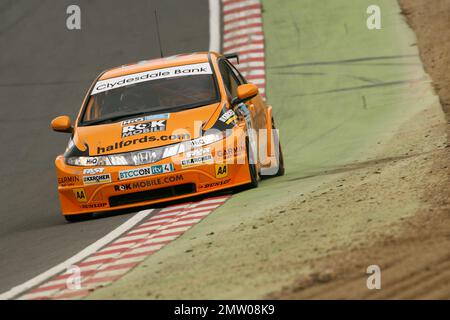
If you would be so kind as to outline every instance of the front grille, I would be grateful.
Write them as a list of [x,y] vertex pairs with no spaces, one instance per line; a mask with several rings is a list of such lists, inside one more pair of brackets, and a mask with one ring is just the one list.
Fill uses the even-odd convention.
[[192,183],[175,186],[145,191],[127,194],[123,195],[115,196],[109,198],[109,203],[110,207],[114,207],[144,202],[166,198],[194,193],[196,192],[196,186]]

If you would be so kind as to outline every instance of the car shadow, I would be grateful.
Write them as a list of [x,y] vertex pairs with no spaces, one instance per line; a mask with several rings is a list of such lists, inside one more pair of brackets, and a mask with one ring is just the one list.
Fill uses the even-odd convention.
[[126,215],[132,213],[136,213],[140,211],[152,209],[156,210],[185,203],[190,203],[199,202],[206,199],[211,198],[228,195],[232,195],[236,191],[228,189],[229,190],[225,190],[213,192],[206,195],[202,195],[176,200],[165,201],[157,204],[142,206],[126,209],[114,210],[95,213],[91,220],[103,219],[117,216]]

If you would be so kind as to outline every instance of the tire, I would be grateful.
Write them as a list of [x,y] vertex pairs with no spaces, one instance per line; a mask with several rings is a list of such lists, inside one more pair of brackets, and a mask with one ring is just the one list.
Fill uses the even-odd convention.
[[[278,170],[275,176],[284,176],[285,172],[284,160],[284,156],[282,150],[281,143],[279,137],[277,137],[279,149],[279,161]],[[272,126],[273,131],[274,130],[276,129],[274,123]],[[274,132],[276,132],[275,130]],[[273,121],[272,122],[273,124]]]
[[276,175],[277,176],[284,176],[285,174],[284,157],[282,151],[281,144],[279,149],[280,155],[280,162],[279,169]]
[[272,128],[274,135],[276,135],[278,136],[274,136],[274,141],[278,141],[278,152],[279,158],[278,169],[276,173],[270,175],[262,176],[266,179],[267,178],[271,178],[279,176],[283,176],[285,174],[284,157],[282,150],[281,143],[276,130],[275,124],[272,118]]
[[250,144],[248,139],[247,138],[246,144],[246,148],[248,164],[250,174],[251,178],[251,182],[248,184],[248,188],[257,188],[259,184],[259,175],[257,171],[257,167],[256,164],[252,163],[251,159],[253,159],[252,151],[250,149]]
[[84,221],[89,220],[93,217],[93,213],[88,213],[86,214],[68,215],[66,215],[64,216],[67,222],[73,223],[80,222]]

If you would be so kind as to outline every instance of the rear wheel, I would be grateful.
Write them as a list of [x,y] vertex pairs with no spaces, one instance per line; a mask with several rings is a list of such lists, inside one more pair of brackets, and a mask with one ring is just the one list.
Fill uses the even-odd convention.
[[263,171],[264,175],[262,177],[266,178],[270,178],[278,176],[283,176],[285,173],[284,160],[284,156],[282,150],[281,144],[278,133],[276,130],[275,124],[272,118],[272,128],[273,140],[275,144],[278,144],[278,150],[276,151],[277,163],[278,168],[277,168],[276,172],[271,171],[270,169],[270,173]]
[[86,214],[68,215],[63,216],[65,217],[66,221],[73,223],[76,222],[80,222],[88,220],[92,218],[93,217],[93,213],[86,213]]
[[282,176],[285,174],[284,157],[282,150],[281,144],[278,133],[276,130],[276,128],[273,119],[272,121],[272,129],[274,133],[274,137],[276,137],[277,138],[273,140],[277,142],[278,142],[278,170],[275,176]]

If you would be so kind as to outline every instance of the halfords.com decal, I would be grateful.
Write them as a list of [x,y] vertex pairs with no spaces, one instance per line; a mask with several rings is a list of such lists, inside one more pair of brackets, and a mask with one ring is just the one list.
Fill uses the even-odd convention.
[[92,95],[118,88],[130,85],[149,81],[181,76],[194,75],[213,74],[209,63],[200,63],[198,64],[194,64],[147,71],[140,73],[134,74],[103,80],[97,82],[91,94]]

